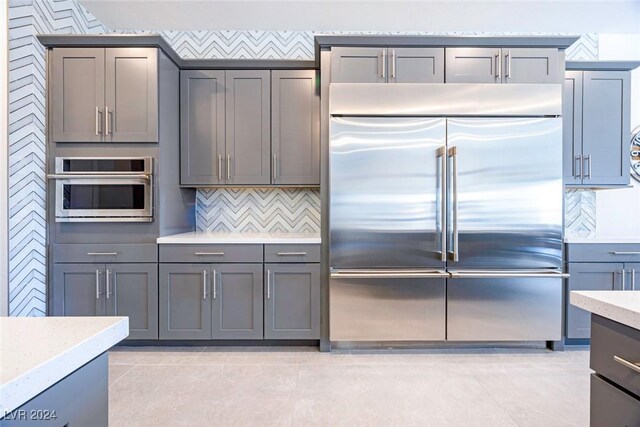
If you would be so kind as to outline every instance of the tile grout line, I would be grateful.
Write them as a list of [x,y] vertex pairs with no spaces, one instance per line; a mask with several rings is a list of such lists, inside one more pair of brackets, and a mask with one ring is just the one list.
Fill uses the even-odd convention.
[[125,376],[134,369],[136,365],[132,365],[134,364],[130,365],[113,365],[116,366],[130,366],[130,368],[128,369],[121,375],[111,384],[108,387],[109,389],[119,382]]

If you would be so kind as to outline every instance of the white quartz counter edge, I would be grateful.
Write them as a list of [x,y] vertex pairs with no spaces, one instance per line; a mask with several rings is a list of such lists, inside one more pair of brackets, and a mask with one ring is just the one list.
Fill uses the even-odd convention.
[[640,237],[616,238],[599,237],[595,238],[564,237],[564,243],[575,244],[640,244]]
[[[56,353],[43,362],[26,370],[19,375],[0,385],[0,418],[5,414],[18,408],[50,387],[109,349],[129,335],[129,324],[128,317],[111,317],[112,322],[93,335],[81,337],[73,336],[73,327],[70,325],[69,337],[70,346],[64,351]],[[22,349],[19,343],[7,343],[2,345],[12,346],[16,350],[12,353],[17,357],[28,357],[28,350]],[[3,351],[4,356],[2,362],[3,366],[7,367],[11,362],[11,356],[7,357]],[[24,331],[25,342],[29,340],[29,331]],[[85,321],[91,321],[91,317],[84,317]],[[46,317],[37,320],[47,321]]]
[[183,234],[161,237],[157,239],[157,244],[321,244],[321,238],[317,235],[298,233],[280,233],[276,234],[266,233],[227,233],[223,234],[207,233],[183,233]]
[[570,296],[570,300],[571,304],[590,312],[628,326],[640,330],[640,291],[571,291]]

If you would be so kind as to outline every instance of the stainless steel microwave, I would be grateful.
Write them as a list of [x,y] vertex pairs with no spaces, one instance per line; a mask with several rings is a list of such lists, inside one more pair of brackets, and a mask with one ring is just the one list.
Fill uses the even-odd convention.
[[48,176],[55,181],[55,222],[153,222],[153,159],[149,157],[56,157],[55,162],[55,173]]

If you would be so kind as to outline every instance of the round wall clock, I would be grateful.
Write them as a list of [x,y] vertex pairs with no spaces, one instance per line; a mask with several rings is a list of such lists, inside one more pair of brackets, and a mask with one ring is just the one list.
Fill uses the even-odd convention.
[[631,175],[636,181],[640,182],[640,126],[632,132],[630,148],[631,171]]

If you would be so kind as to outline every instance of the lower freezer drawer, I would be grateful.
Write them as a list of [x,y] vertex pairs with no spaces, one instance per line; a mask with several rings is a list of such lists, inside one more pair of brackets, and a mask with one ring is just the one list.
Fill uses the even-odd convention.
[[330,283],[330,340],[336,342],[429,341],[443,341],[445,337],[445,278],[396,277],[336,278],[332,277]]
[[447,340],[452,341],[554,341],[562,339],[562,301],[563,287],[562,278],[521,277],[475,278],[453,278],[448,280],[447,293]]

